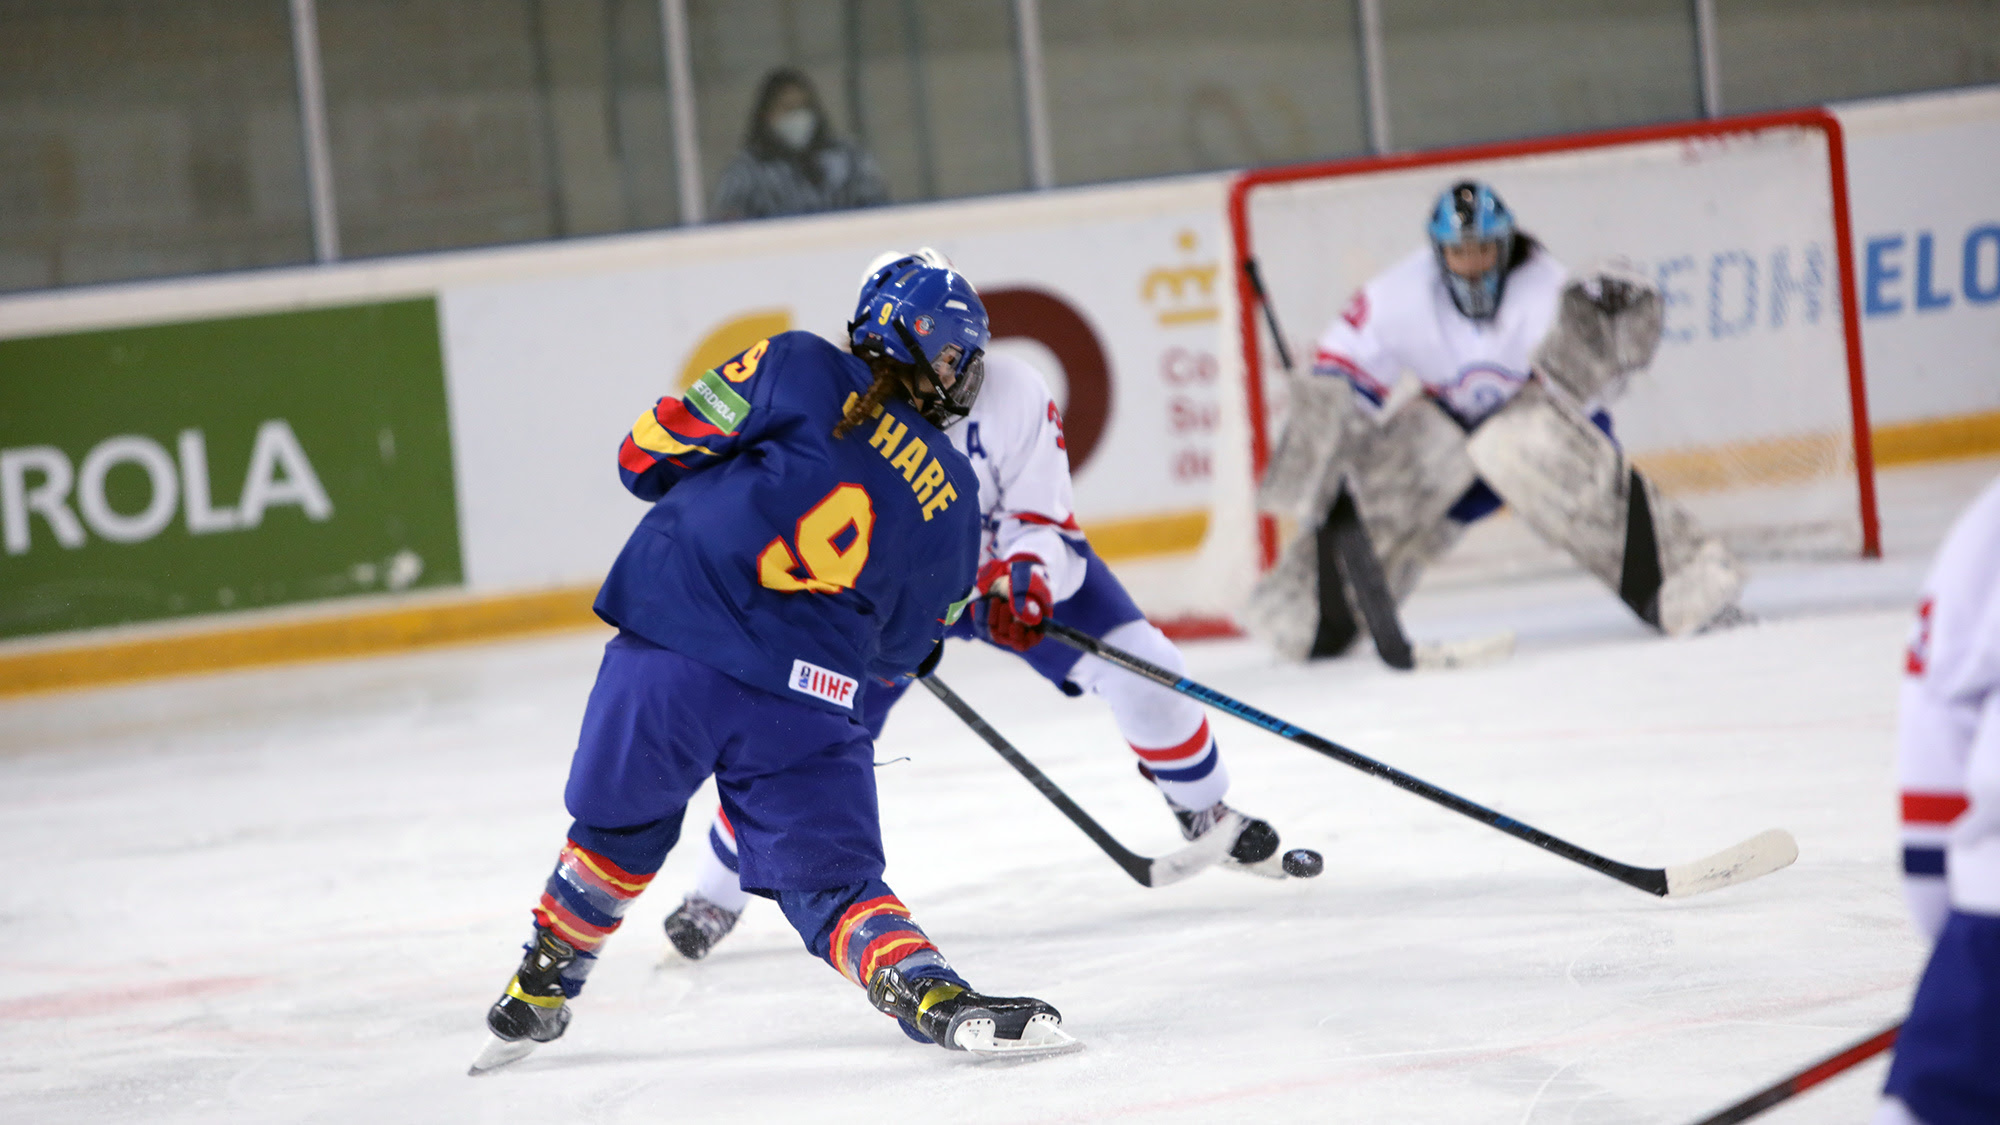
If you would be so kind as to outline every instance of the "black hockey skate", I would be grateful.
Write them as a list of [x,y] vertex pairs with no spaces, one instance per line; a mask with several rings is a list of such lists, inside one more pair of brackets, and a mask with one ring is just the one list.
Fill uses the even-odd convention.
[[696,893],[691,893],[664,921],[665,934],[674,949],[688,960],[700,960],[725,936],[731,931],[740,917],[740,911],[730,911]]
[[468,1074],[477,1075],[523,1058],[540,1043],[555,1040],[564,1033],[571,1018],[560,979],[561,972],[575,960],[576,951],[545,927],[537,927],[536,936],[516,974],[487,1014],[487,1024],[493,1038],[472,1065]]
[[1219,865],[1274,879],[1286,878],[1286,873],[1278,856],[1280,836],[1269,822],[1243,814],[1221,802],[1201,811],[1188,810],[1170,803],[1170,807],[1180,824],[1184,838],[1193,841],[1212,831],[1236,831],[1235,840]]
[[868,996],[875,1008],[897,1017],[932,1042],[951,1050],[964,1050],[979,1056],[1025,1058],[1060,1053],[1080,1048],[1081,1044],[1060,1028],[1061,1014],[1046,1002],[1030,997],[990,997],[932,977],[907,978],[893,966],[879,969],[869,981]]

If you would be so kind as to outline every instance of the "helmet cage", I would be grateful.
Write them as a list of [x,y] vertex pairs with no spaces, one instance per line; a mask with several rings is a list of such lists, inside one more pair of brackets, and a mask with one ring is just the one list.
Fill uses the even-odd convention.
[[[955,341],[943,346],[929,362],[930,378],[912,389],[919,400],[918,406],[927,419],[941,426],[966,416],[980,393],[984,377],[983,348],[968,349]],[[899,318],[892,323],[911,354],[919,356],[925,354],[920,343]]]
[[[1497,314],[1514,248],[1515,226],[1511,213],[1490,186],[1477,181],[1463,181],[1440,194],[1427,227],[1440,275],[1454,304],[1463,315],[1476,320],[1490,319]],[[1494,264],[1474,277],[1465,277],[1451,269],[1446,256],[1447,247],[1480,245],[1488,242],[1496,247]]]

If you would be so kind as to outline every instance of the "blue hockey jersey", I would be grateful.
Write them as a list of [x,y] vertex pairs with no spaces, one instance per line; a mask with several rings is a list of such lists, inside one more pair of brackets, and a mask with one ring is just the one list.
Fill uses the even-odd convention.
[[594,609],[605,621],[767,691],[851,714],[862,677],[907,675],[927,654],[972,589],[980,542],[979,498],[972,467],[943,434],[906,403],[894,401],[839,440],[831,434],[849,400],[866,392],[872,377],[866,364],[810,333],[794,331],[768,338],[696,380],[682,398],[664,398],[641,416],[619,446],[620,477],[635,496],[656,502],[632,533],[600,591]]

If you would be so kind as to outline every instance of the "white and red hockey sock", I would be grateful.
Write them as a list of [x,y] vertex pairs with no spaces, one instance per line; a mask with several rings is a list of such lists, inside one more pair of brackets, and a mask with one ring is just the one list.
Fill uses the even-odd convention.
[[[1114,720],[1146,772],[1169,802],[1183,809],[1204,810],[1225,799],[1230,780],[1201,706],[1185,696],[1116,667],[1094,656],[1085,656],[1072,671],[1069,679],[1103,699],[1112,711]],[[1177,647],[1150,623],[1139,619],[1106,632],[1104,642],[1176,673],[1184,672],[1184,661]]]
[[1223,800],[1228,788],[1228,774],[1222,764],[1217,746],[1204,716],[1195,732],[1182,742],[1168,747],[1148,748],[1133,744],[1132,749],[1141,761],[1144,771],[1171,804],[1183,809],[1204,810]]

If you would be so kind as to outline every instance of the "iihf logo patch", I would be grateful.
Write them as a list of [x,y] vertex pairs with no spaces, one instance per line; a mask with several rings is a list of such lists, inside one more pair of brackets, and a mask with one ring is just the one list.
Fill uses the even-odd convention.
[[804,661],[795,659],[788,685],[794,690],[851,710],[858,687],[858,681]]
[[934,319],[929,314],[923,314],[914,319],[913,328],[916,334],[920,336],[928,336],[933,332],[935,325]]

